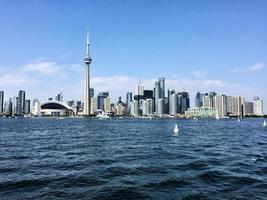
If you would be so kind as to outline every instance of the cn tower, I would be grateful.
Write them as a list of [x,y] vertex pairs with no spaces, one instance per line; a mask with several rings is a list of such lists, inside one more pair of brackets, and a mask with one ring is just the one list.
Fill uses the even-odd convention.
[[89,33],[87,30],[87,34],[86,51],[86,55],[84,59],[84,63],[86,64],[86,73],[85,90],[84,108],[84,115],[89,116],[91,114],[90,111],[91,106],[90,91],[90,65],[92,61],[92,59],[90,55],[90,44],[89,37]]

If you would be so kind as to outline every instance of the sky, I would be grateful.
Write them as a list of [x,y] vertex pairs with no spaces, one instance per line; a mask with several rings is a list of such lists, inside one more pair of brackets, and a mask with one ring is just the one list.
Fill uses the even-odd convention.
[[193,102],[197,91],[204,92],[214,91],[228,95],[243,95],[247,101],[252,101],[254,96],[260,96],[265,102],[264,110],[267,114],[267,25],[267,0],[227,0],[223,1],[205,0],[198,1],[166,0],[103,0],[88,1],[76,0],[24,0],[0,0],[0,90],[5,91],[5,99],[17,95],[19,89],[26,90],[26,98],[44,100],[50,97],[55,97],[57,93],[62,92],[64,100],[83,100],[84,93],[85,66],[83,62],[86,45],[86,31],[90,30],[91,54],[93,61],[91,65],[91,84],[96,93],[109,90],[112,101],[116,101],[119,95],[124,99],[127,91],[134,91],[139,78],[146,89],[152,89],[156,80],[160,77],[166,77],[166,88],[174,88],[178,91],[187,90]]

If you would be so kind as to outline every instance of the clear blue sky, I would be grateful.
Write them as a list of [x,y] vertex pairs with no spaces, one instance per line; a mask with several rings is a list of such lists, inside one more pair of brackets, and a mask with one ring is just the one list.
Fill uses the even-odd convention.
[[[31,86],[24,86],[22,81],[18,84],[12,82],[8,85],[0,82],[0,89],[12,91],[12,95],[16,95],[16,91],[24,88],[29,89],[32,97],[45,98],[49,95],[54,95],[57,91],[51,92],[44,84],[58,78],[58,91],[67,89],[60,86],[82,81],[83,75],[78,72],[72,72],[72,77],[68,66],[82,64],[82,60],[85,53],[85,41],[86,29],[89,28],[91,36],[91,53],[93,58],[92,69],[92,77],[101,77],[105,80],[114,80],[108,77],[125,76],[129,78],[153,79],[163,76],[167,79],[185,79],[182,86],[173,86],[189,88],[193,87],[189,82],[219,80],[226,84],[220,91],[232,95],[239,95],[238,91],[247,98],[259,95],[267,101],[266,89],[267,83],[267,25],[267,1],[261,0],[210,1],[206,0],[198,1],[156,0],[134,0],[130,1],[124,0],[87,1],[71,0],[67,1],[53,0],[26,1],[0,0],[0,62],[1,70],[0,81],[10,79],[2,76],[6,74],[17,77],[21,75],[30,78],[38,77]],[[53,76],[47,77],[28,70],[21,72],[24,65],[30,64],[38,59],[42,62],[54,63],[55,66],[65,66],[67,76],[62,78]],[[43,97],[33,85],[39,86],[43,85],[45,91]],[[212,86],[202,88],[201,83],[198,90],[202,91]],[[236,87],[234,93],[230,94],[231,86]],[[73,95],[64,95],[70,98],[78,98]],[[125,91],[130,89],[124,87]]]

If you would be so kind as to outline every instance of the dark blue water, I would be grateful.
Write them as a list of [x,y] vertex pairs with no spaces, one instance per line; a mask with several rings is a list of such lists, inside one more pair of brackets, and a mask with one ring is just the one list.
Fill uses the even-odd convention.
[[[0,199],[118,199],[255,199],[266,199],[267,195],[267,128],[262,126],[262,119],[244,119],[239,123],[235,120],[201,120],[197,121],[189,120],[152,120],[114,119],[110,120],[72,119],[57,120],[53,119],[0,119]],[[175,123],[179,123],[180,131],[178,136],[173,136],[173,128]]]

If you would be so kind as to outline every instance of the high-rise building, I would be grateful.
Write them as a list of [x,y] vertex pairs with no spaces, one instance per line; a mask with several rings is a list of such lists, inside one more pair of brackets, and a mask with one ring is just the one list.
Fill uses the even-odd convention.
[[4,113],[4,91],[0,91],[0,113]]
[[8,101],[5,101],[4,106],[4,114],[7,115],[12,115],[12,100],[10,97]]
[[168,94],[167,98],[168,102],[167,109],[167,113],[171,114],[170,113],[170,98],[172,94],[175,94],[175,89],[168,89],[168,93],[167,96]]
[[20,89],[18,96],[18,104],[17,113],[18,115],[22,115],[24,113],[25,109],[25,91],[21,90]]
[[110,112],[111,110],[111,108],[110,97],[106,97],[105,99],[104,97],[104,112]]
[[144,96],[143,94],[144,99],[152,99],[153,97],[153,90],[144,90]]
[[165,99],[163,98],[159,98],[158,101],[158,108],[157,115],[159,115],[159,116],[164,114],[164,109]]
[[91,114],[90,110],[91,106],[90,102],[91,98],[90,91],[90,64],[92,63],[92,59],[90,55],[90,45],[89,36],[89,32],[87,32],[86,52],[86,55],[84,59],[84,63],[86,64],[86,73],[85,90],[84,108],[84,115],[85,115],[89,116]]
[[144,94],[144,87],[141,83],[140,80],[136,87],[136,95],[138,95],[143,96]]
[[160,85],[158,81],[156,81],[155,84],[154,92],[155,106],[155,112],[158,113],[158,101],[160,97]]
[[147,105],[147,115],[150,115],[148,116],[153,115],[153,102],[152,98],[150,99],[146,99]]
[[263,101],[258,97],[254,97],[253,101],[253,105],[254,115],[262,116],[264,115],[263,110]]
[[161,77],[160,79],[159,77],[159,98],[165,98],[165,78]]
[[195,99],[195,107],[198,108],[202,107],[205,105],[203,103],[205,94],[203,93],[197,92]]
[[177,94],[174,93],[170,95],[169,100],[169,114],[174,116],[175,115],[177,114],[177,103],[178,105],[177,98]]
[[17,105],[18,103],[17,110],[17,115],[22,115],[25,111],[25,91],[21,90],[20,90],[18,94],[18,101]]
[[138,101],[137,100],[133,100],[132,102],[131,100],[131,105],[130,112],[131,116],[138,117],[139,116],[139,112]]
[[97,108],[103,111],[104,111],[104,99],[108,97],[109,96],[109,92],[100,92],[97,97]]
[[127,92],[126,97],[126,105],[127,113],[130,113],[130,109],[132,98],[132,92]]
[[184,91],[185,92],[178,92],[177,95],[177,99],[178,105],[177,107],[178,113],[183,114],[185,114],[185,112],[189,107],[190,109],[190,102],[189,93]]
[[94,97],[94,88],[90,88],[90,97]]
[[15,95],[12,99],[12,114],[13,116],[18,115],[19,115],[19,97],[15,97]]
[[219,118],[221,118],[225,117],[227,113],[226,102],[226,96],[222,94],[218,94],[214,97],[215,109],[216,109],[218,113],[217,114]]
[[57,101],[63,102],[63,95],[64,94],[60,93],[56,95],[58,96],[55,97],[56,102]]
[[[94,115],[97,111],[97,101],[98,103],[97,99],[98,101],[97,97],[91,97],[91,109],[90,110],[92,115]],[[78,107],[78,104],[77,105]]]
[[25,100],[25,109],[24,113],[26,114],[30,114],[31,110],[31,101],[29,100]]
[[245,102],[245,114],[246,116],[250,116],[254,114],[253,106],[253,102]]

